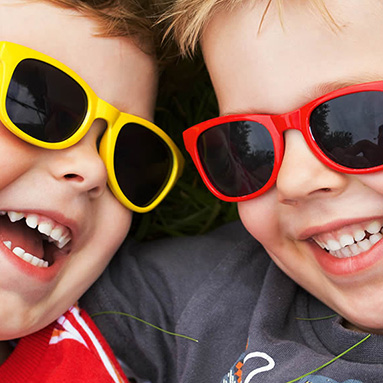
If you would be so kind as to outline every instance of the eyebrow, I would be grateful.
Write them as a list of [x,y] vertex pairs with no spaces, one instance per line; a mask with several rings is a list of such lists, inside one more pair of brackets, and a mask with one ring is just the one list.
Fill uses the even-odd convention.
[[250,109],[243,110],[241,109],[235,109],[237,110],[225,113],[219,113],[220,118],[221,117],[233,115],[249,115],[266,114],[256,110]]
[[[353,85],[364,83],[379,81],[383,81],[383,76],[380,74],[368,73],[364,73],[357,76],[352,76],[343,78],[339,80],[327,82],[316,84],[312,87],[306,90],[303,99],[304,100],[301,104],[300,107],[324,95],[333,91]],[[226,113],[220,114],[218,115],[222,116],[241,114],[270,114],[260,112],[255,108],[243,110],[239,109]]]
[[331,82],[327,82],[315,85],[307,91],[306,95],[308,102],[333,91],[353,85],[377,81],[382,81],[383,79],[381,75],[370,73],[366,73],[361,75],[347,78],[343,78],[343,79]]

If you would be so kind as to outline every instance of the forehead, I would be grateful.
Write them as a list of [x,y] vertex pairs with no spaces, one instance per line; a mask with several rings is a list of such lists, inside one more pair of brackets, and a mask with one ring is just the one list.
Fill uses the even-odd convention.
[[114,38],[97,36],[98,30],[97,22],[71,9],[65,9],[52,5],[47,2],[35,2],[0,0],[0,39],[24,45],[49,55],[61,61],[81,76],[93,89],[99,96],[122,110],[148,118],[148,110],[152,109],[156,86],[156,74],[154,58],[143,53],[130,39],[123,37]]
[[253,4],[246,3],[230,12],[220,12],[215,15],[204,31],[202,38],[202,50],[217,96],[221,113],[247,112],[282,113],[295,109],[326,91],[326,84],[337,83],[354,83],[383,78],[383,52],[381,41],[383,30],[383,15],[381,3],[374,1],[364,1],[332,0],[325,3],[337,23],[335,28],[327,23],[318,11],[309,7],[307,2],[295,1],[284,2],[281,22],[276,5],[270,8],[260,31],[259,27],[265,6],[264,2]]

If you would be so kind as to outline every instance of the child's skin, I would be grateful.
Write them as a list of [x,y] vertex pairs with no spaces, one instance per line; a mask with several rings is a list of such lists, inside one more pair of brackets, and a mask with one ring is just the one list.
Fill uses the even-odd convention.
[[[24,336],[45,327],[69,308],[100,275],[128,232],[131,223],[132,213],[118,202],[107,187],[107,174],[97,149],[98,140],[105,128],[104,120],[96,120],[86,136],[74,146],[63,150],[48,150],[29,145],[12,134],[0,124],[0,158],[1,166],[0,189],[0,210],[39,215],[42,222],[52,220],[70,229],[72,233],[71,242],[58,254],[54,254],[54,264],[48,268],[38,268],[27,263],[12,254],[2,242],[10,239],[2,228],[0,236],[0,339],[4,341]],[[95,36],[99,32],[97,22],[74,11],[51,5],[47,2],[13,1],[0,1],[0,39],[24,45],[56,58],[78,73],[100,97],[121,110],[151,120],[156,90],[156,70],[154,59],[144,53],[128,38]],[[34,245],[25,243],[21,232],[19,246],[32,254]],[[8,353],[6,342],[0,342],[0,362]]]
[[[219,103],[220,114],[255,113],[279,114],[291,111],[324,94],[347,85],[383,79],[383,5],[377,1],[332,0],[324,2],[340,29],[329,25],[317,11],[313,11],[305,2],[287,1],[283,2],[282,27],[275,3],[271,5],[259,34],[258,29],[266,3],[249,1],[232,11],[216,13],[202,35],[202,50]],[[275,186],[260,197],[238,204],[240,218],[251,234],[260,241],[276,264],[295,281],[337,312],[346,320],[345,325],[361,331],[383,333],[383,273],[382,240],[371,250],[352,258],[338,260],[326,253],[312,240],[313,236],[325,233],[339,239],[340,234],[350,233],[376,219],[383,226],[383,176],[381,172],[364,175],[348,175],[331,170],[318,160],[310,150],[299,131],[290,130],[285,133],[285,155]]]

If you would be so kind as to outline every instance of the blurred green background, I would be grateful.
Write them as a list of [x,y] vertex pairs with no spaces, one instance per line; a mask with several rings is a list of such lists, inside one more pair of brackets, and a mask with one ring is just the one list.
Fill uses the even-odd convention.
[[135,214],[131,231],[131,235],[140,241],[150,240],[167,236],[178,236],[202,234],[218,226],[238,218],[236,204],[220,201],[209,192],[203,183],[189,155],[184,148],[182,137],[182,132],[190,126],[208,119],[218,116],[217,102],[213,92],[209,77],[200,55],[197,55],[193,60],[185,59],[180,59],[168,65],[160,76],[159,92],[155,120],[156,124],[168,133],[176,143],[185,157],[185,167],[184,172],[177,184],[166,198],[154,211],[144,214]]

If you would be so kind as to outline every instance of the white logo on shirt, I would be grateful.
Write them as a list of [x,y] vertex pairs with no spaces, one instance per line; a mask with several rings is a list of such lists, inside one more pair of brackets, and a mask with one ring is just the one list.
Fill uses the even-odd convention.
[[251,379],[256,375],[260,373],[272,370],[274,368],[275,364],[274,360],[270,356],[263,352],[253,352],[249,354],[244,358],[244,363],[245,365],[247,361],[252,358],[261,358],[265,359],[268,363],[268,364],[262,367],[257,368],[251,372],[250,373],[246,378],[244,382],[245,383],[250,383]]

